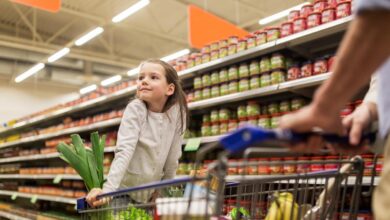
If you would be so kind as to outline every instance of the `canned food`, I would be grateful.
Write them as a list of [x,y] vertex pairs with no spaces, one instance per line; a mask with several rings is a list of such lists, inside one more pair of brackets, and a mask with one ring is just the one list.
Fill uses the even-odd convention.
[[210,122],[213,123],[218,122],[219,120],[219,111],[217,110],[212,110],[210,114]]
[[227,47],[228,45],[228,40],[227,39],[224,39],[220,40],[218,44],[219,48],[220,49],[224,47]]
[[219,135],[220,133],[219,127],[219,123],[217,121],[216,123],[212,123],[211,128],[211,135],[214,136]]
[[288,22],[292,22],[293,21],[297,18],[300,17],[300,11],[298,10],[293,10],[289,12],[288,18]]
[[271,115],[270,126],[272,128],[277,128],[279,126],[279,122],[282,115],[282,113],[276,113]]
[[317,0],[314,2],[313,11],[315,12],[319,12],[321,13],[327,6],[327,0]]
[[321,24],[321,13],[317,11],[318,12],[314,12],[310,14],[309,15],[307,21],[307,27],[310,28],[318,26]]
[[279,112],[279,104],[277,102],[273,102],[267,105],[267,112],[270,114],[274,114]]
[[257,170],[258,168],[258,174],[261,175],[269,175],[270,173],[270,171],[269,158],[260,158],[258,159],[259,163]]
[[351,1],[346,0],[338,3],[336,9],[336,18],[339,19],[351,15]]
[[268,43],[270,41],[278,40],[276,39],[280,38],[280,28],[276,27],[271,27],[266,30],[267,34],[267,39]]
[[225,108],[223,108],[219,110],[219,120],[220,122],[229,120],[230,118],[230,110]]
[[257,31],[256,33],[255,31],[256,41],[256,45],[258,46],[267,42],[267,33],[264,31]]
[[294,33],[296,33],[306,30],[307,26],[306,25],[306,17],[302,17],[295,19],[293,23],[293,29]]
[[320,58],[316,60],[314,64],[314,68],[313,73],[315,74],[319,74],[328,72],[327,60],[324,58]]
[[283,172],[283,166],[282,164],[283,158],[271,158],[271,162],[275,164],[270,164],[269,168],[270,170],[270,174],[282,174]]
[[219,49],[219,42],[214,42],[212,43],[211,43],[210,47],[210,51],[217,50]]
[[198,89],[194,91],[194,101],[197,101],[202,100],[202,90],[200,89]]
[[296,158],[294,157],[286,157],[285,159],[284,157],[285,164],[283,166],[283,173],[286,174],[292,174],[296,173],[297,168],[295,162],[296,162]]
[[280,112],[285,113],[291,111],[291,106],[289,101],[281,101],[279,105],[279,108]]
[[211,49],[210,51],[210,45],[208,45],[204,46],[201,50],[202,55],[203,54],[206,53],[210,53]]
[[309,62],[305,62],[301,68],[301,76],[304,77],[312,76],[313,74],[313,66],[311,62],[312,61],[307,61]]
[[228,121],[222,121],[221,123],[220,121],[219,130],[220,134],[224,134],[228,132]]
[[311,4],[307,4],[309,5],[305,5],[301,7],[300,14],[301,18],[304,17],[302,18],[306,18],[309,14],[313,12],[313,5]]
[[195,56],[194,54],[195,60],[195,65],[199,65],[202,64],[202,55],[200,54],[196,54]]
[[329,7],[323,10],[321,19],[322,23],[327,23],[335,20],[336,18],[336,12],[335,7]]
[[228,38],[228,42],[229,46],[231,44],[237,44],[238,43],[238,39],[240,39],[236,36],[231,36]]
[[212,135],[211,134],[211,128],[209,123],[203,123],[201,129],[201,136],[203,137]]
[[252,116],[248,117],[247,123],[250,125],[255,126],[259,125],[258,124],[257,116]]
[[211,57],[210,59],[210,53],[205,53],[203,54],[202,55],[202,63],[205,63],[210,62]]
[[242,119],[247,117],[247,115],[246,106],[244,105],[240,105],[237,109],[237,115],[239,119]]
[[238,124],[236,119],[231,119],[230,121],[229,119],[228,128],[228,132],[230,132],[236,130],[238,128]]
[[205,123],[210,123],[210,115],[206,114],[202,116],[202,122]]
[[247,116],[250,117],[256,116],[260,114],[260,107],[256,101],[249,101],[247,106],[246,107]]
[[293,100],[292,98],[291,105],[291,110],[294,111],[295,111],[301,108],[305,105],[305,100],[301,98],[294,98]]
[[281,24],[281,37],[285,37],[290,35],[293,34],[293,22],[285,22]]
[[288,70],[287,75],[287,80],[294,80],[299,78],[301,74],[301,70],[299,66],[300,65],[294,64],[296,65],[292,65]]
[[260,115],[258,119],[258,126],[264,128],[270,128],[270,120],[269,116],[265,115]]

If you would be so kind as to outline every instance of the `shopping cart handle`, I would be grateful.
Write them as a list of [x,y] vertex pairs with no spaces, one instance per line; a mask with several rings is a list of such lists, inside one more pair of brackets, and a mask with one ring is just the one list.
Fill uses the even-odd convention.
[[[271,130],[252,126],[246,126],[224,137],[220,140],[221,145],[227,150],[231,152],[239,152],[244,150],[248,147],[256,143],[268,141],[279,141],[285,143],[292,143],[303,142],[307,140],[311,136],[315,135],[320,136],[326,141],[330,143],[335,143],[348,146],[349,144],[349,136],[340,136],[336,134],[331,134],[320,132],[315,131],[311,132],[300,133],[294,132],[288,129],[275,129]],[[376,134],[372,132],[370,133],[363,134],[359,145],[363,144],[363,142],[367,140],[371,143],[375,142]]]

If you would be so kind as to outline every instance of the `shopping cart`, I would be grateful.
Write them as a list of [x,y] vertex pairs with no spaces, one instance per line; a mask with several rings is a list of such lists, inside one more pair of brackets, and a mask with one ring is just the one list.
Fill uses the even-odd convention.
[[[285,165],[300,166],[310,166],[314,164],[324,164],[324,161],[290,162],[265,162],[248,160],[251,154],[261,151],[261,148],[245,148],[252,146],[258,142],[270,144],[276,140],[284,142],[299,141],[305,138],[310,134],[296,134],[289,131],[267,130],[251,127],[246,127],[223,138],[219,142],[203,147],[197,154],[195,169],[199,168],[199,164],[207,154],[220,146],[226,150],[219,154],[217,160],[208,166],[207,172],[196,172],[190,177],[164,181],[121,190],[105,194],[98,197],[107,203],[99,208],[92,208],[88,206],[84,199],[78,199],[77,208],[83,219],[159,219],[163,220],[170,219],[247,219],[288,220],[303,219],[307,220],[322,219],[337,219],[337,213],[344,212],[350,213],[349,219],[356,219],[364,165],[360,157],[355,157],[349,160],[345,159],[326,161],[335,165],[335,169],[318,172],[305,172],[287,175],[253,176],[249,175],[248,170],[254,166],[281,166]],[[228,162],[228,156],[244,150],[243,161],[234,163]],[[335,135],[321,134],[329,142],[347,142],[348,140]],[[232,168],[242,170],[240,175],[230,178],[227,171]],[[372,141],[373,137],[370,133],[367,137]]]

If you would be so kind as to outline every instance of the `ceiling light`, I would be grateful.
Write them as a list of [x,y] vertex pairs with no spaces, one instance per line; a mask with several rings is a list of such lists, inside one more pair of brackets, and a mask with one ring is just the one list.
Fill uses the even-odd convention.
[[85,94],[93,91],[97,89],[97,87],[94,83],[93,85],[90,85],[79,90],[79,91],[81,94]]
[[45,67],[45,64],[43,63],[39,63],[37,64],[28,70],[21,74],[17,77],[15,78],[15,82],[17,83],[21,82],[31,76],[39,71]]
[[303,6],[311,3],[308,2],[305,2],[301,4],[290,8],[272,15],[259,20],[259,24],[262,25],[264,25],[280,19],[287,16],[288,15],[290,11],[294,10],[298,10]]
[[118,75],[111,77],[102,81],[101,84],[102,86],[106,86],[119,81],[123,78],[122,77],[121,75]]
[[51,63],[56,61],[62,57],[69,53],[70,49],[68,48],[64,48],[60,50],[48,58],[48,62]]
[[88,33],[76,40],[75,43],[76,46],[80,46],[84,44],[95,37],[102,33],[105,30],[102,27],[98,27],[94,29]]
[[128,76],[134,76],[138,74],[140,69],[139,68],[136,68],[132,69],[127,72]]
[[122,12],[117,15],[116,16],[112,18],[112,22],[117,23],[123,20],[129,16],[133,14],[149,4],[150,2],[150,0],[141,0]]
[[185,49],[181,50],[170,55],[166,56],[160,59],[166,62],[173,60],[182,56],[186,55],[190,53],[190,50],[188,49]]

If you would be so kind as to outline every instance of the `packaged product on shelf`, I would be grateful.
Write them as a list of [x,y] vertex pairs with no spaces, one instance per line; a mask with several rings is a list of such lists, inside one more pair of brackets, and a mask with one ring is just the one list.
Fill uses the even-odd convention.
[[229,81],[233,80],[237,80],[239,77],[238,69],[237,66],[231,66],[228,70],[228,79]]
[[273,102],[267,105],[267,112],[270,114],[274,114],[279,112],[279,104],[277,102]]
[[281,37],[285,37],[290,35],[293,34],[293,22],[285,22],[281,24]]
[[321,19],[322,23],[327,23],[335,20],[336,18],[336,11],[335,7],[329,7],[325,9],[322,12],[322,14]]
[[254,126],[258,126],[258,117],[257,115],[255,116],[249,116],[247,122],[247,124]]
[[316,12],[321,12],[326,8],[328,4],[327,0],[316,0],[314,3],[313,7],[313,11]]
[[241,78],[250,76],[249,75],[249,66],[245,63],[241,63],[243,64],[240,64],[238,72],[239,72],[239,77]]
[[219,111],[217,110],[212,110],[210,114],[210,121],[211,123],[218,122],[219,120]]
[[292,174],[296,173],[296,168],[297,170],[296,164],[293,163],[296,162],[296,158],[294,157],[286,157],[285,159],[284,157],[283,172],[285,174]]
[[219,128],[219,124],[218,122],[214,122],[213,124],[212,122],[211,129],[211,136],[215,136],[220,134]]
[[295,111],[301,108],[305,105],[305,100],[301,98],[294,98],[293,100],[292,98],[291,105],[291,110],[294,111]]
[[211,83],[210,74],[204,74],[202,77],[202,86],[205,87],[211,86]]
[[302,157],[298,157],[297,169],[297,173],[305,173],[310,172],[310,164],[305,163],[310,161],[310,157],[300,156]]
[[232,55],[236,53],[237,53],[237,43],[231,43],[230,45],[229,43],[228,50],[228,55]]
[[298,18],[293,21],[293,29],[294,33],[297,33],[303,31],[307,29],[307,24],[306,17],[302,17],[302,16]]
[[255,75],[251,77],[250,80],[249,85],[250,83],[249,87],[250,85],[250,89],[255,89],[260,88],[260,77],[259,75]]
[[298,64],[293,64],[288,70],[287,74],[287,78],[288,82],[290,80],[294,80],[299,78],[301,74],[301,69]]
[[282,101],[281,101],[279,105],[279,108],[280,112],[285,113],[291,111],[291,108],[290,101],[286,100]]
[[256,45],[258,46],[267,42],[267,33],[264,31],[257,31],[254,33],[256,37]]
[[228,83],[222,83],[220,86],[220,95],[223,96],[229,94],[229,87]]
[[277,128],[279,125],[280,118],[282,117],[282,113],[276,113],[271,115],[270,126],[272,128]]
[[261,73],[268,72],[271,70],[271,62],[269,58],[267,57],[263,57],[260,62],[260,71]]
[[313,156],[315,157],[311,157],[312,162],[313,162],[310,166],[310,171],[312,172],[323,171],[324,169],[324,164],[318,163],[314,163],[318,161],[319,162],[323,162],[324,158],[321,156]]
[[337,3],[341,0],[328,0],[327,3],[328,7],[336,7],[337,5]]
[[247,43],[246,39],[241,39],[238,41],[237,48],[237,52],[239,52],[243,51],[247,49]]
[[214,42],[212,43],[211,43],[210,47],[210,51],[217,50],[219,49],[219,42]]
[[256,46],[256,36],[251,34],[246,36],[247,46],[248,50],[250,48],[252,48]]
[[312,28],[320,25],[321,23],[321,13],[319,11],[315,11],[315,12],[310,13],[307,19],[307,28]]
[[249,90],[250,86],[249,88],[249,79],[246,77],[242,78],[239,81],[239,92],[241,92]]
[[276,53],[272,55],[271,59],[270,63],[271,61],[271,68],[272,70],[277,69],[284,69],[286,67],[285,62],[285,58],[282,54],[278,53]]
[[211,51],[210,55],[211,53],[210,57],[211,55],[211,60],[215,60],[219,58],[219,50],[214,50],[212,51]]
[[336,18],[339,19],[351,15],[351,1],[347,0],[346,0],[338,3],[336,7]]
[[292,10],[289,12],[288,19],[287,18],[288,22],[291,22],[297,18],[300,17],[300,11],[298,10]]
[[272,85],[284,82],[286,81],[286,75],[285,71],[282,70],[284,69],[276,69],[271,72],[271,83]]
[[326,58],[324,57],[320,58],[319,58],[315,61],[314,65],[313,72],[315,75],[318,74],[324,73],[328,72],[328,63]]
[[238,128],[238,123],[236,119],[230,119],[228,123],[228,132],[234,131],[235,130]]
[[260,81],[261,87],[263,87],[271,85],[271,76],[270,72],[265,72],[261,74]]
[[228,47],[226,46],[222,47],[219,49],[219,58],[222,58],[227,56],[228,54]]
[[229,120],[230,118],[230,110],[226,108],[223,108],[219,110],[219,120],[220,122]]
[[311,61],[308,61],[304,63],[303,64],[301,68],[301,76],[304,77],[308,77],[313,75],[313,66]]
[[308,4],[303,6],[302,5],[300,12],[300,16],[306,18],[312,11],[313,13],[313,6],[312,4]]
[[228,75],[228,71],[225,67],[223,70],[222,68],[219,72],[219,82],[222,83],[227,82],[229,80]]
[[240,105],[239,107],[238,105],[237,112],[237,116],[239,119],[246,118],[248,116],[247,113],[247,109],[245,105]]
[[195,65],[199,65],[202,64],[202,55],[198,53],[194,55]]
[[201,135],[202,137],[211,136],[211,130],[210,123],[203,123],[201,129]]
[[238,128],[241,128],[247,126],[248,124],[247,118],[241,118],[240,120],[239,118]]
[[221,135],[227,133],[228,131],[228,122],[226,119],[225,121],[221,121],[219,126],[219,130]]
[[258,175],[269,175],[270,173],[270,167],[269,163],[270,159],[268,158],[258,158],[258,163],[259,161],[257,169],[258,171]]
[[195,57],[192,55],[187,61],[187,68],[190,68],[195,66]]
[[235,43],[233,44],[237,44],[239,39],[238,36],[230,36],[228,39],[228,43],[229,45]]
[[251,117],[252,116],[256,116],[260,114],[261,113],[259,104],[255,101],[249,101],[246,107],[246,110],[247,116]]
[[200,89],[198,89],[194,91],[194,101],[198,101],[202,100],[202,90]]
[[267,35],[267,42],[276,40],[280,38],[280,28],[278,27],[270,27],[266,29]]
[[237,80],[233,80],[229,82],[229,94],[232,94],[238,92],[238,84]]
[[[283,174],[283,166],[281,162],[283,161],[283,158],[280,158],[274,157],[270,159],[271,163],[270,165],[269,166],[270,174]],[[274,163],[273,165],[272,163],[273,161]]]
[[334,170],[339,168],[339,164],[337,163],[328,162],[328,161],[333,161],[331,160],[335,161],[339,159],[339,156],[333,155],[329,155],[331,156],[326,156],[325,159],[327,162],[325,165],[324,166],[324,170]]
[[260,115],[258,119],[258,126],[262,128],[268,128],[266,129],[270,128],[270,119],[268,115]]
[[206,45],[201,48],[201,52],[202,54],[205,53],[210,53],[211,52],[210,47],[210,45]]
[[207,99],[211,98],[211,91],[210,87],[204,87],[202,91],[202,99]]
[[254,60],[250,63],[249,68],[249,73],[251,76],[260,74],[260,69],[259,62],[255,60]]
[[220,40],[218,44],[219,44],[219,49],[224,48],[222,47],[227,47],[228,45],[228,40],[227,39],[223,39],[221,40]]
[[211,96],[212,98],[219,97],[220,95],[220,87],[217,85],[215,85],[211,87]]

